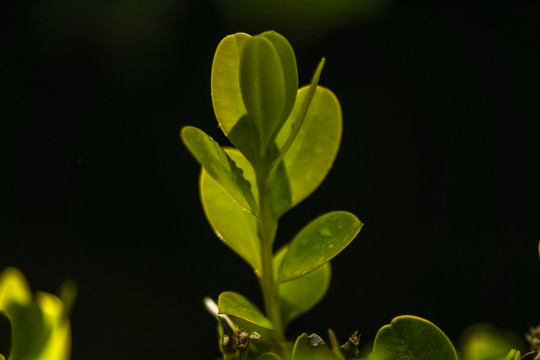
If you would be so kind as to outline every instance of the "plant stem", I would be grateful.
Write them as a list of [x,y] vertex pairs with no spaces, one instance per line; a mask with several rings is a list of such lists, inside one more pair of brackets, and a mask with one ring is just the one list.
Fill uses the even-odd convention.
[[257,184],[259,192],[259,207],[257,229],[261,247],[261,259],[262,269],[260,279],[260,284],[263,295],[265,310],[267,316],[275,327],[274,332],[280,348],[275,350],[282,350],[285,345],[285,338],[283,329],[277,300],[278,288],[274,277],[273,258],[273,245],[277,229],[277,221],[272,214],[271,208],[269,176],[271,166],[263,161],[257,177]]

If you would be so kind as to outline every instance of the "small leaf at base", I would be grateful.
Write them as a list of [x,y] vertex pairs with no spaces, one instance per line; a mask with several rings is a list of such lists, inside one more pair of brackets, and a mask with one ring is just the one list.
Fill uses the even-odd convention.
[[234,292],[228,291],[220,294],[218,301],[218,305],[219,313],[228,315],[240,318],[265,328],[269,329],[273,329],[274,327],[271,321],[265,317],[262,313],[253,303],[243,296]]

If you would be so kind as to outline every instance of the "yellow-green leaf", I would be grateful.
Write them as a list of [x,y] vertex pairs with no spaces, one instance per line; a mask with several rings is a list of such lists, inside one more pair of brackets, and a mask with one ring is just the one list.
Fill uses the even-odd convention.
[[293,239],[284,257],[278,272],[278,282],[282,283],[288,281],[301,277],[323,265],[329,261],[338,254],[348,245],[349,245],[358,233],[363,225],[356,216],[348,212],[342,211],[336,211],[322,215],[314,220],[302,229]]
[[[291,208],[313,193],[323,181],[333,164],[339,149],[342,131],[342,114],[339,102],[333,93],[328,89],[318,86],[303,123],[298,133],[283,159],[283,163],[288,177],[291,195]],[[279,149],[283,148],[291,134],[291,130],[302,109],[303,102],[309,94],[310,88],[306,86],[299,90],[296,104],[291,114],[276,139],[276,144]]]
[[286,39],[274,32],[259,35],[246,39],[241,50],[239,79],[240,77],[240,88],[244,105],[250,120],[253,122],[259,138],[262,153],[266,152],[277,133],[289,115],[294,105],[298,86],[298,79],[296,67],[296,60],[292,48]]
[[186,126],[181,130],[181,137],[185,145],[191,153],[196,159],[215,180],[222,186],[225,191],[245,209],[251,213],[255,213],[256,205],[255,199],[252,192],[252,188],[250,182],[246,180],[243,174],[243,170],[237,166],[235,162],[229,157],[220,145],[204,132],[196,127]]
[[212,102],[217,120],[222,130],[227,135],[243,115],[247,114],[242,98],[240,90],[239,77],[239,62],[241,50],[245,41],[252,37],[244,33],[237,33],[226,37],[219,43],[214,56],[211,73],[211,82]]
[[[295,318],[313,308],[324,296],[329,288],[331,277],[331,266],[329,261],[319,268],[304,276],[290,281],[279,284],[278,299],[282,322],[285,327],[288,324]],[[286,246],[276,253],[274,260],[274,269],[279,269],[284,256],[287,250]]]
[[219,313],[232,316],[243,319],[247,321],[268,329],[273,329],[274,327],[271,321],[265,317],[261,311],[249,300],[240,294],[231,291],[227,291],[220,294],[218,301],[218,305]]
[[[243,208],[228,195],[220,184],[210,176],[207,171],[203,169],[201,173],[200,182],[200,192],[203,208],[206,216],[216,235],[228,246],[247,262],[249,263],[256,273],[260,274],[261,269],[260,256],[260,244],[257,236],[256,225],[256,218],[251,214],[243,210]],[[251,167],[247,160],[238,150],[227,148],[225,150],[228,155],[239,167],[243,169],[245,178],[252,182],[255,176]],[[254,195],[257,196],[257,190],[254,186]]]

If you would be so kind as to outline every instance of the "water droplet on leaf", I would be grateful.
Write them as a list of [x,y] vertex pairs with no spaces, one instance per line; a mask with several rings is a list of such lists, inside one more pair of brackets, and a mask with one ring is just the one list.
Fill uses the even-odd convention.
[[332,233],[329,227],[326,226],[319,229],[319,231],[320,235],[325,236],[332,236]]

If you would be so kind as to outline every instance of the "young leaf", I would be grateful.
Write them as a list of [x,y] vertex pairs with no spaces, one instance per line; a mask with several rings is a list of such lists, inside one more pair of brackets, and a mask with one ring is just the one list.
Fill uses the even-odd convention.
[[298,79],[296,67],[296,60],[291,46],[285,38],[274,32],[269,32],[246,39],[242,48],[240,58],[240,69],[239,73],[241,94],[248,116],[254,124],[260,139],[260,150],[262,155],[266,152],[273,139],[289,115],[294,105],[298,86]]
[[273,329],[273,325],[270,320],[268,320],[256,306],[243,296],[234,292],[228,291],[220,294],[218,301],[218,305],[219,313],[228,315],[240,318],[265,328],[269,329]]
[[313,334],[309,336],[304,333],[298,337],[295,343],[293,350],[292,356],[292,360],[333,360],[333,356],[331,351],[321,338],[317,335]]
[[[283,161],[288,178],[291,191],[291,207],[296,205],[312,193],[323,181],[333,164],[340,145],[342,130],[342,116],[340,104],[334,94],[329,89],[318,86],[303,123],[290,148],[284,156]],[[303,102],[309,95],[310,87],[304,87],[299,90],[296,104],[289,118],[276,138],[276,145],[282,150],[291,135],[291,130],[302,109]]]
[[363,225],[353,214],[342,211],[337,211],[325,214],[312,221],[297,234],[292,241],[289,248],[284,257],[278,273],[278,282],[284,282],[296,279],[316,269],[329,261],[349,245],[358,233]]
[[240,90],[239,75],[239,65],[240,61],[239,56],[244,42],[252,36],[244,33],[235,33],[237,34],[227,36],[219,43],[214,56],[211,73],[211,84],[212,102],[217,120],[222,130],[227,135],[236,124],[242,116],[247,114],[242,98]]
[[373,354],[373,360],[392,360],[396,359],[405,360],[457,360],[457,354],[451,342],[441,330],[429,321],[418,317],[408,315],[395,317],[389,325],[383,326],[378,332],[374,341]]
[[520,360],[521,356],[521,355],[519,350],[511,349],[505,358],[505,360]]
[[[334,360],[346,360],[342,353],[342,351],[336,336],[333,330],[332,329],[328,329],[328,333],[330,340],[330,348],[332,352]],[[353,356],[355,357],[349,357],[352,358],[358,358],[358,356]]]
[[[218,183],[203,169],[201,173],[200,182],[200,192],[202,205],[207,218],[217,236],[228,246],[247,262],[248,262],[258,275],[261,270],[260,255],[260,243],[257,236],[256,227],[256,218],[252,215],[244,211],[240,205],[232,199]],[[255,176],[251,167],[246,158],[235,149],[226,148],[225,151],[230,158],[239,166],[244,169],[244,175],[249,181],[253,181]],[[257,195],[257,190],[254,186],[255,195]]]
[[217,182],[223,187],[226,192],[244,208],[251,213],[255,213],[256,203],[251,188],[251,184],[243,177],[243,170],[236,165],[236,164],[214,140],[200,129],[191,126],[187,126],[182,129],[181,134],[182,139],[185,145],[196,159]]
[[8,315],[2,311],[0,311],[0,355],[2,355],[9,358],[11,350],[12,336],[12,324],[10,319]]
[[[323,298],[327,291],[330,284],[331,276],[331,267],[329,262],[306,275],[297,279],[279,284],[278,297],[279,307],[283,325],[285,326],[295,318],[311,309]],[[274,258],[274,269],[279,269],[280,265],[287,250],[285,247],[278,252]]]
[[298,111],[294,113],[294,117],[289,116],[287,121],[291,123],[290,126],[285,127],[280,130],[280,133],[285,140],[280,150],[274,166],[278,166],[294,141],[302,125],[315,94],[323,67],[324,67],[325,59],[323,58],[318,65],[310,83],[309,87],[305,87],[299,90],[306,89],[305,95],[300,99],[297,94],[297,100],[294,107],[298,109]]
[[281,360],[281,357],[280,357],[276,354],[275,353],[267,352],[258,357],[257,360]]

